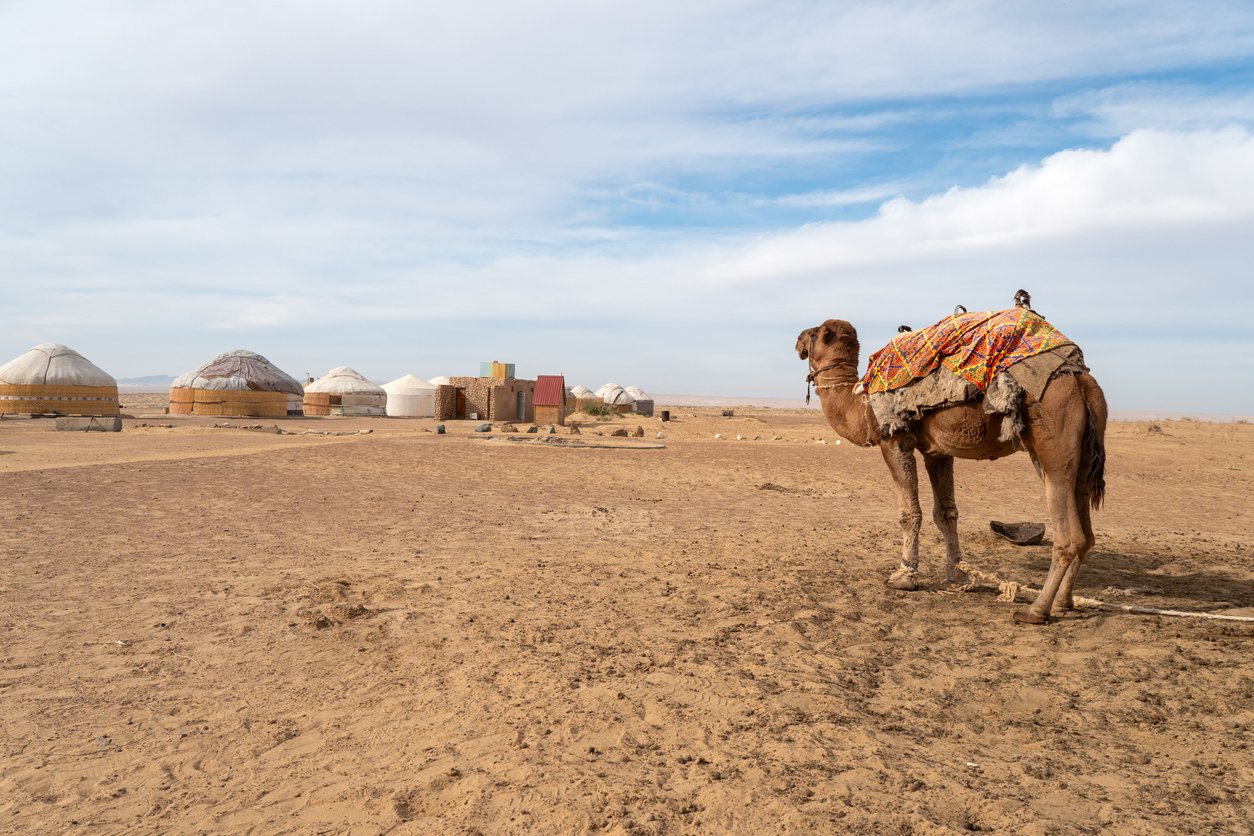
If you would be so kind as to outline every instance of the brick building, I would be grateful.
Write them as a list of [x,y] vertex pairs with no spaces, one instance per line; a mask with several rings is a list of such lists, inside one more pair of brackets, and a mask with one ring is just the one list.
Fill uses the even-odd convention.
[[539,424],[547,424],[564,425],[570,408],[574,403],[569,403],[563,375],[538,375],[536,383],[535,406],[535,421]]
[[476,419],[494,421],[511,421],[532,422],[535,417],[536,381],[512,378],[472,377],[451,377],[448,384],[437,386],[435,398],[435,419],[442,420]]

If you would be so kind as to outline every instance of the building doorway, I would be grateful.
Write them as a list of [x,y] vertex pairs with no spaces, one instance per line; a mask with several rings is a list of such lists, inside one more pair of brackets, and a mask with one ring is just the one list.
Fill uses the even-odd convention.
[[526,393],[521,391],[516,394],[516,419],[519,421],[524,421],[526,417],[525,409],[526,401]]
[[466,419],[466,396],[464,388],[457,388],[455,396],[455,419]]

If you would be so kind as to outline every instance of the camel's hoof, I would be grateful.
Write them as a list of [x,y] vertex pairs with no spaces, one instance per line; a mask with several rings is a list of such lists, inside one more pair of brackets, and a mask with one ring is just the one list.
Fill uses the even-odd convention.
[[1072,611],[1075,609],[1073,601],[1055,601],[1051,609],[1051,614],[1055,615]]
[[887,586],[893,589],[904,591],[915,591],[918,587],[916,579],[917,577],[917,572],[908,568],[903,566],[894,572],[885,582]]
[[969,575],[963,572],[957,572],[946,576],[945,585],[951,587],[955,587],[963,591],[970,591],[975,585]]
[[1013,618],[1016,622],[1034,625],[1044,625],[1049,623],[1048,616],[1039,615],[1033,612],[1029,609],[1023,609],[1013,612]]

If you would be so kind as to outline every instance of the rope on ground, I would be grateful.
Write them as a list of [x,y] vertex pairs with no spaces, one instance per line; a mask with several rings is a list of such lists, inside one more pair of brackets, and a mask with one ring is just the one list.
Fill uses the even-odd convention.
[[[1074,595],[1073,602],[1077,607],[1143,614],[1243,622],[1254,622],[1254,617],[1229,615],[1191,611],[1170,610],[1136,605],[1111,604],[1097,599]],[[994,574],[984,572],[963,559],[957,567],[973,578],[996,585],[1000,592],[997,601],[1013,603],[1021,592],[1033,595],[1040,593],[1040,589],[1002,578]],[[966,588],[974,588],[974,582]]]
[[918,571],[903,564],[887,578],[886,584],[895,588],[901,588],[895,585],[899,585],[902,581],[913,584],[918,576]]

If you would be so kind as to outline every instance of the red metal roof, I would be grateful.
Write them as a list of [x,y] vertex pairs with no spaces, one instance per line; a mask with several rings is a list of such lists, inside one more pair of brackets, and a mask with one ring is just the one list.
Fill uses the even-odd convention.
[[535,404],[539,406],[560,406],[564,404],[565,392],[564,375],[538,375],[536,379]]

